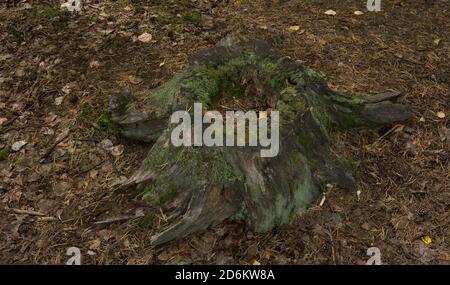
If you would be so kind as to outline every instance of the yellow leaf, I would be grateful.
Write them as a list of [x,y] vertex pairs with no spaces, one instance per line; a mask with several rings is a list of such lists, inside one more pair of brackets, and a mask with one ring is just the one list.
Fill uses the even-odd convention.
[[253,260],[252,265],[256,265],[257,266],[262,264],[258,261],[256,260]]
[[445,118],[446,116],[446,114],[444,112],[440,111],[436,113],[436,116],[441,119]]
[[432,242],[432,238],[429,236],[427,235],[422,237],[422,241],[427,245],[431,244]]
[[300,26],[296,25],[292,26],[291,25],[288,29],[292,31],[299,31],[300,30]]
[[441,39],[438,38],[433,41],[435,45],[439,45],[439,44],[441,40]]

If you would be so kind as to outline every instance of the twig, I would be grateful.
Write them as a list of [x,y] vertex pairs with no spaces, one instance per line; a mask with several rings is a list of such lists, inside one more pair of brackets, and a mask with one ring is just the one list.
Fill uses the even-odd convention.
[[80,173],[75,174],[75,176],[79,176],[88,172],[91,170],[96,168],[106,162],[106,160],[104,160],[100,161],[100,162],[93,165],[84,170],[79,172]]
[[20,214],[25,214],[37,216],[45,216],[45,214],[40,212],[30,210],[26,210],[14,208],[9,209],[11,210],[15,213]]
[[100,140],[95,138],[73,138],[71,139],[75,141],[88,142],[92,142],[96,143],[100,142]]
[[54,221],[58,220],[56,217],[48,216],[44,217],[38,217],[38,221]]
[[121,216],[110,218],[100,221],[93,223],[96,225],[102,225],[107,224],[124,221],[130,220],[136,218],[140,216],[132,215],[123,215],[125,216]]
[[15,116],[4,124],[4,127],[8,126],[15,122],[19,117],[19,114],[15,114]]
[[63,141],[69,136],[69,131],[67,134],[62,137],[62,138],[57,141],[48,149],[44,155],[42,155],[40,161],[42,162],[44,160],[51,154],[58,144],[59,144]]
[[146,215],[142,212],[138,211],[138,208],[135,213],[136,214],[130,215],[124,215],[110,218],[100,221],[93,223],[96,225],[101,225],[108,224],[116,222],[125,221],[137,218],[143,217]]
[[395,131],[401,128],[403,128],[403,125],[400,125],[398,124],[394,126],[381,136],[374,142],[373,141],[372,145],[375,145],[380,141]]

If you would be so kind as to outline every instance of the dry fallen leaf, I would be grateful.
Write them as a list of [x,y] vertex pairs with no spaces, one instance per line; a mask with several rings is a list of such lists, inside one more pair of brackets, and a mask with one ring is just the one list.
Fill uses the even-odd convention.
[[57,106],[61,105],[64,98],[65,97],[62,96],[55,98],[54,102],[56,106]]
[[142,34],[138,37],[138,40],[144,43],[147,43],[151,41],[152,39],[152,35],[146,32]]
[[0,126],[3,125],[7,120],[8,122],[8,119],[3,117],[1,118],[0,119]]
[[446,116],[446,114],[444,112],[440,111],[436,113],[436,116],[441,119],[445,118]]
[[262,264],[258,261],[256,260],[253,260],[252,265],[256,265],[257,266]]
[[20,140],[22,141],[18,141],[14,143],[13,144],[11,148],[14,151],[19,151],[23,146],[27,144],[28,143],[24,140]]
[[132,76],[129,76],[129,79],[130,83],[135,84],[135,85],[139,84],[143,82],[143,79],[139,77],[134,76],[130,75]]
[[428,245],[432,243],[432,238],[429,236],[427,235],[422,237],[422,242],[423,240],[424,244]]
[[112,149],[113,148],[113,144],[111,140],[107,139],[105,139],[100,142],[100,147],[105,150],[109,150],[108,151]]
[[89,64],[90,69],[91,68],[95,68],[100,67],[100,65],[99,61],[95,60],[93,62],[92,60]]
[[408,152],[414,155],[418,155],[418,152],[413,141],[408,141],[406,145],[406,148]]
[[62,89],[62,92],[66,94],[72,93],[71,92],[74,87],[76,87],[76,82],[69,82],[71,83],[67,83]]
[[112,146],[111,153],[113,156],[119,156],[123,153],[124,149],[124,146],[122,145],[118,145],[113,147]]
[[90,178],[94,179],[95,178],[98,176],[98,171],[94,169],[90,171],[89,170],[89,174]]
[[300,30],[300,26],[296,25],[292,26],[291,25],[288,29],[292,31],[299,31]]

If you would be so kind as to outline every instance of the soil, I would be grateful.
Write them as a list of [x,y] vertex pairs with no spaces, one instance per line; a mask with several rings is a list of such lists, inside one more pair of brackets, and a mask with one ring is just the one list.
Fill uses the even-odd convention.
[[[379,247],[383,264],[450,264],[450,125],[449,62],[450,16],[448,0],[382,1],[382,12],[368,12],[364,0],[262,1],[139,0],[93,1],[84,0],[82,11],[73,13],[63,12],[58,1],[17,1],[16,5],[0,5],[0,264],[64,264],[69,258],[65,251],[70,247],[80,247],[84,264],[252,264],[255,260],[263,264],[366,264],[368,247]],[[125,140],[115,134],[108,112],[108,98],[113,92],[124,87],[137,91],[157,87],[185,66],[189,56],[204,48],[212,46],[229,33],[234,33],[245,39],[264,39],[284,54],[322,73],[332,88],[345,93],[375,94],[386,91],[402,91],[401,103],[411,106],[415,117],[407,123],[378,129],[333,132],[337,152],[346,156],[354,167],[359,195],[328,186],[325,190],[325,197],[293,223],[263,235],[252,234],[243,224],[229,223],[216,226],[203,233],[155,248],[150,245],[149,238],[159,227],[149,228],[141,214],[150,211],[134,191],[114,192],[110,186],[122,176],[128,176],[136,169],[151,146]],[[163,226],[167,218],[161,211],[155,224]],[[329,9],[336,11],[336,16],[324,14]],[[353,13],[358,10],[364,12],[361,16]],[[24,140],[26,145],[13,144]]]

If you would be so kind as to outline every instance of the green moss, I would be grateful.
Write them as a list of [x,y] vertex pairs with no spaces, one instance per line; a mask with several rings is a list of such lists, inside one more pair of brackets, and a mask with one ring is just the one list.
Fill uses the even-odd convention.
[[325,134],[327,134],[331,131],[332,125],[332,121],[330,116],[326,110],[322,109],[318,111],[313,111],[313,114],[315,118],[317,118],[320,123],[321,127],[325,130]]
[[351,159],[344,159],[346,158],[342,159],[341,160],[345,167],[353,172],[357,169],[359,165],[359,161],[358,161]]
[[329,107],[330,102],[329,98],[325,96],[317,94],[314,90],[309,88],[304,92],[306,92],[305,96],[310,106],[314,106],[310,108],[313,117],[323,130],[325,135],[328,135],[331,130],[333,122],[329,112],[330,105]]
[[98,117],[96,121],[98,125],[99,126],[104,129],[108,130],[112,130],[113,128],[113,124],[111,116],[112,115],[108,112],[103,112],[105,113],[101,113],[99,117]]
[[208,106],[212,106],[217,99],[221,89],[221,80],[216,76],[212,76],[209,74],[197,74],[182,82],[182,89],[185,93],[194,102],[199,102]]
[[311,150],[312,147],[314,147],[314,141],[306,134],[302,134],[298,136],[298,141],[301,146],[307,151]]
[[142,192],[142,199],[146,202],[154,207],[164,207],[166,201],[171,199],[179,188],[178,189],[179,185],[172,179],[168,179],[168,176],[166,172],[163,172],[154,182],[153,184],[146,186],[142,189],[137,189]]
[[92,107],[88,106],[89,107],[84,107],[81,111],[81,116],[85,117],[89,117],[95,114],[95,110]]
[[218,153],[213,157],[215,158],[210,165],[206,165],[205,172],[210,168],[214,172],[210,173],[212,180],[210,180],[214,183],[219,184],[234,182],[238,180],[242,180],[243,174],[239,173],[237,169],[234,168],[230,162],[224,159],[223,153]]
[[169,38],[173,37],[177,34],[184,33],[184,28],[189,25],[195,25],[199,26],[203,24],[204,20],[202,15],[200,12],[192,2],[188,0],[164,0],[158,8],[158,17],[155,19],[162,25],[169,25],[176,26],[171,29],[176,31],[172,35],[168,34]]
[[247,211],[246,206],[244,202],[242,202],[240,206],[240,209],[231,217],[230,218],[231,221],[240,221],[245,220],[245,219],[247,215]]
[[353,113],[339,113],[339,123],[338,121],[339,128],[344,129],[348,129],[353,128],[358,126],[369,125],[369,122],[366,122],[362,117],[357,114]]
[[44,28],[50,28],[55,31],[63,29],[68,25],[70,18],[70,12],[66,11],[61,11],[61,9],[60,9],[47,6],[43,7],[38,7],[30,10],[30,14],[25,15],[28,21],[33,21],[35,24],[38,23],[44,26]]
[[297,89],[292,86],[288,86],[280,92],[280,99],[277,103],[277,109],[280,113],[280,122],[283,124],[291,123],[295,121],[299,116],[307,110],[307,105],[305,100],[303,96],[297,90]]
[[81,122],[87,124],[91,124],[95,122],[99,127],[105,130],[109,131],[113,130],[113,124],[111,114],[108,112],[100,112],[94,108],[90,106],[88,106],[83,108],[78,116],[73,122],[74,124],[78,122],[79,123]]
[[302,155],[299,151],[295,150],[290,150],[289,156],[292,164],[297,168],[299,166],[304,163],[304,159]]
[[32,20],[40,22],[44,22],[50,20],[50,21],[55,20],[55,18],[61,15],[65,15],[66,13],[60,9],[48,6],[39,6],[33,8],[29,10],[25,10],[24,15],[28,20]]
[[187,13],[183,16],[183,20],[186,22],[191,23],[197,25],[202,25],[203,23],[203,18],[201,13],[197,11],[194,11]]
[[[145,105],[149,106],[151,109],[147,110],[149,114],[151,119],[157,119],[166,117],[170,116],[172,103],[175,97],[179,95],[181,85],[180,81],[184,74],[179,73],[161,87],[154,89],[149,92],[145,93],[137,93],[136,96],[141,96],[145,98]],[[136,107],[134,105],[132,108]]]
[[181,80],[182,91],[189,97],[190,102],[200,102],[209,106],[207,107],[213,107],[219,98],[239,97],[245,94],[245,86],[242,85],[242,76],[246,76],[246,71],[257,72],[259,82],[257,88],[264,90],[269,93],[278,93],[284,86],[286,79],[283,72],[280,72],[280,62],[259,58],[253,51],[243,51],[240,56],[231,58],[219,64],[197,64],[189,72],[190,76]]
[[317,83],[326,84],[326,83],[323,77],[317,72],[310,68],[305,66],[303,73],[305,80],[308,81],[312,83]]
[[[293,209],[306,209],[311,206],[312,203],[316,200],[320,193],[320,191],[315,185],[312,179],[311,171],[306,163],[304,164],[305,168],[303,178],[305,179],[299,183],[296,190],[294,192],[294,196],[293,200],[295,201]],[[298,213],[292,212],[293,217]]]
[[0,161],[2,160],[6,160],[9,155],[9,150],[5,148],[1,148],[3,149],[0,149]]

